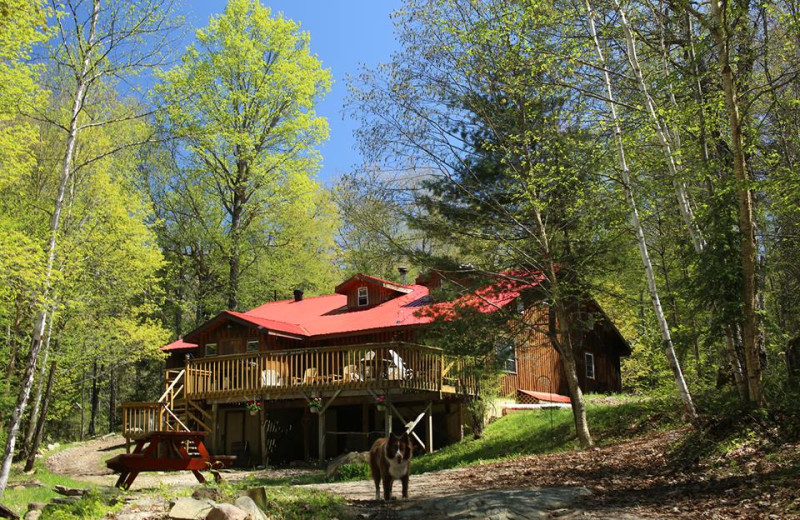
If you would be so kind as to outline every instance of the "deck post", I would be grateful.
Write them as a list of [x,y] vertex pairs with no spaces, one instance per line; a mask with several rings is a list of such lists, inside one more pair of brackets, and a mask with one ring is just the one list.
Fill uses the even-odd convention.
[[[221,453],[225,450],[221,450],[219,444],[219,434],[220,430],[218,422],[219,422],[219,407],[218,403],[212,403],[212,436],[211,440],[212,444],[212,448],[217,455]],[[186,407],[188,415],[188,401]]]
[[458,401],[458,407],[457,411],[458,415],[458,430],[457,439],[460,443],[464,438],[464,417],[463,410],[464,406],[462,401]]
[[365,403],[362,406],[362,425],[363,441],[362,450],[366,451],[370,449],[369,442],[369,405]]
[[319,463],[320,467],[324,467],[325,462],[325,448],[326,426],[326,411],[322,409],[318,415],[318,443]]
[[392,432],[392,418],[393,418],[391,410],[389,406],[386,406],[384,414],[385,414],[385,436],[388,437]]
[[428,453],[433,453],[434,449],[433,448],[433,402],[430,402],[427,408],[426,427],[426,439],[427,449]]
[[266,433],[266,414],[264,402],[265,402],[263,394],[261,396],[261,401],[262,405],[259,411],[259,423],[258,428],[262,459],[262,464],[265,468],[268,464],[267,442]]

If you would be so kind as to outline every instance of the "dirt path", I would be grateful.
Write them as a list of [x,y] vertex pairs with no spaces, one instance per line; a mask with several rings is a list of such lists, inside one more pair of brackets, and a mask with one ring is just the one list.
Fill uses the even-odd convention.
[[[125,439],[119,435],[114,435],[85,442],[57,453],[47,459],[46,464],[51,472],[69,476],[79,480],[99,485],[114,486],[118,476],[105,466],[105,461],[112,457],[125,452]],[[190,487],[198,484],[193,474],[187,471],[179,472],[144,472],[137,477],[131,489],[137,489],[165,487]],[[253,472],[238,471],[225,475],[231,480],[238,480],[253,474]]]
[[[310,487],[342,495],[349,501],[354,518],[369,520],[484,518],[512,519],[517,518],[574,518],[636,520],[661,518],[750,519],[800,519],[800,444],[786,444],[765,453],[755,446],[701,462],[676,455],[676,451],[689,430],[673,430],[653,433],[599,448],[514,458],[508,461],[420,475],[412,474],[409,501],[374,501],[374,488],[371,481],[318,484]],[[53,455],[46,462],[51,471],[100,485],[114,485],[115,477],[105,466],[105,460],[124,451],[123,438],[116,436],[88,442]],[[195,486],[197,481],[187,472],[141,474],[134,484],[134,489]],[[252,475],[258,477],[295,476],[308,470],[271,470],[257,472],[235,471],[225,477],[235,481]]]

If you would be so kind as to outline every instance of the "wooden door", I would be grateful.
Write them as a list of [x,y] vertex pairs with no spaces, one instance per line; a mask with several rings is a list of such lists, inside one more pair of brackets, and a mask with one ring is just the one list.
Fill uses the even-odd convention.
[[234,443],[241,443],[245,441],[245,432],[244,427],[245,415],[243,410],[232,410],[225,413],[225,434],[224,445],[226,450],[225,453],[230,454],[234,454]]

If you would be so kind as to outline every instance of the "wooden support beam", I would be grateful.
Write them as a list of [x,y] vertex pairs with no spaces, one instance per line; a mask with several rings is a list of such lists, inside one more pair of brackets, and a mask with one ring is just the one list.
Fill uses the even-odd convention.
[[426,431],[427,449],[428,453],[433,453],[434,450],[433,445],[433,421],[432,406],[432,402],[428,404],[427,411]]
[[[391,417],[391,412],[394,412],[401,420],[405,424],[409,424],[403,416],[391,402],[387,401],[386,403],[387,409],[387,417]],[[426,444],[421,440],[417,434],[410,430],[409,435],[411,436],[418,442],[423,449],[426,449]],[[387,427],[387,437],[391,432],[391,427],[389,424]]]
[[320,467],[324,467],[325,463],[325,451],[326,429],[326,413],[324,408],[319,411],[318,417],[318,451],[319,463]]

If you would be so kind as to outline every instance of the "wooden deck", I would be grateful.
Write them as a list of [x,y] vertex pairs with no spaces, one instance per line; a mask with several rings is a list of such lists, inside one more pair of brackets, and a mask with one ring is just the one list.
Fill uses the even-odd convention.
[[319,391],[343,389],[357,390],[399,388],[412,391],[428,391],[458,394],[468,393],[474,384],[463,359],[444,355],[440,349],[407,343],[390,343],[277,351],[199,358],[187,360],[185,388],[188,399],[211,399],[265,395],[274,399],[304,391]]
[[157,403],[123,403],[123,435],[132,440],[153,431],[179,431],[188,429],[181,420],[190,418],[204,426],[203,402],[259,399],[263,397],[271,400],[302,399],[310,395],[321,396],[344,392],[354,395],[370,396],[395,389],[408,393],[433,393],[449,395],[472,395],[476,386],[473,364],[465,358],[445,355],[441,349],[409,343],[387,343],[286,350],[187,359],[185,369],[166,374],[165,391]]

